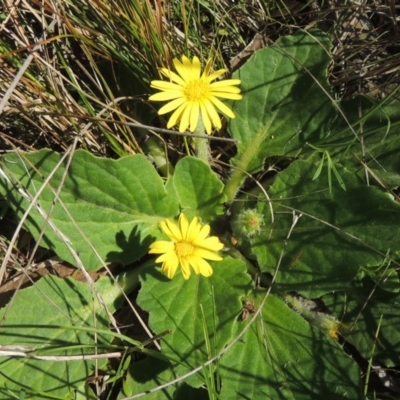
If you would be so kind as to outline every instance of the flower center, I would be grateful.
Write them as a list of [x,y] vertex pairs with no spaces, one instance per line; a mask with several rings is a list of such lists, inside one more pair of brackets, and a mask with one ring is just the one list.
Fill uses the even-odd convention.
[[188,101],[199,101],[199,100],[208,98],[209,94],[209,87],[210,89],[209,83],[201,79],[197,79],[188,83],[184,90],[184,94]]
[[248,224],[252,226],[256,226],[260,223],[259,222],[258,220],[254,218],[250,218],[248,222],[250,223]]
[[175,251],[179,258],[180,257],[186,257],[192,254],[194,249],[194,246],[190,243],[183,241],[182,242],[176,243],[175,246]]

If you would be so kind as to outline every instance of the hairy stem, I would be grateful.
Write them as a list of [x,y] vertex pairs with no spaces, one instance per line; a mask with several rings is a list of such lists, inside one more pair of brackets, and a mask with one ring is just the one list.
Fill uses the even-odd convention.
[[[200,159],[206,163],[209,164],[210,158],[210,152],[208,140],[201,138],[192,138],[195,147],[196,157]],[[194,134],[201,135],[205,135],[205,132],[204,125],[200,114],[198,123],[196,128],[194,132]]]

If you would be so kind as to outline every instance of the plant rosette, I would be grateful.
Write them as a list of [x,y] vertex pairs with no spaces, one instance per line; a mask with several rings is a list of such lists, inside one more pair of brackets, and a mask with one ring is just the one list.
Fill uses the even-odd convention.
[[[319,396],[361,399],[359,368],[338,343],[342,335],[367,359],[373,357],[389,366],[399,365],[399,333],[392,328],[400,321],[397,267],[400,250],[400,206],[393,195],[375,186],[367,186],[358,175],[353,155],[363,159],[356,127],[362,125],[365,145],[372,159],[380,160],[387,171],[396,171],[399,140],[382,143],[388,128],[381,123],[390,119],[392,130],[398,130],[398,101],[378,108],[371,102],[364,102],[366,119],[360,123],[355,100],[342,108],[332,100],[327,75],[331,45],[326,35],[316,30],[282,38],[276,44],[256,52],[224,85],[215,80],[223,74],[207,65],[202,74],[198,58],[173,61],[177,73],[162,68],[161,73],[171,81],[154,81],[152,86],[160,91],[152,100],[169,101],[159,113],[173,112],[167,126],[179,125],[179,131],[196,131],[201,117],[205,133],[222,126],[214,106],[231,118],[227,128],[237,147],[232,160],[224,182],[211,170],[209,157],[184,156],[177,161],[172,175],[164,180],[144,155],[127,156],[117,160],[97,158],[82,150],[76,151],[67,164],[61,154],[47,150],[30,153],[12,153],[1,155],[0,192],[34,239],[66,261],[86,271],[95,271],[112,262],[131,266],[118,279],[118,285],[107,277],[92,285],[44,277],[35,288],[21,289],[10,310],[4,309],[3,345],[50,351],[47,343],[63,345],[58,351],[74,356],[112,348],[115,335],[110,314],[122,306],[121,293],[140,288],[136,303],[148,313],[148,325],[153,334],[162,336],[158,352],[136,342],[132,346],[148,355],[144,360],[125,365],[122,398],[147,392],[160,399],[201,394],[206,389],[212,398],[286,398],[309,399],[312,392]],[[85,358],[75,370],[69,362],[59,363],[55,374],[44,381],[41,361],[5,356],[0,379],[0,400],[26,391],[30,398],[43,398],[43,393],[64,398],[73,391],[81,390],[93,365]],[[288,305],[287,295],[295,292],[305,299],[320,299],[328,309],[314,313]],[[273,156],[290,164],[265,182],[262,176]],[[190,98],[193,78],[210,89],[200,100]],[[30,303],[40,304],[40,313],[30,310],[31,319],[23,311]],[[21,335],[20,324],[29,324],[30,335]],[[251,312],[243,319],[244,304],[252,304]],[[229,100],[222,107],[213,96]],[[37,325],[49,326],[44,337]],[[232,232],[241,239],[231,246]]]

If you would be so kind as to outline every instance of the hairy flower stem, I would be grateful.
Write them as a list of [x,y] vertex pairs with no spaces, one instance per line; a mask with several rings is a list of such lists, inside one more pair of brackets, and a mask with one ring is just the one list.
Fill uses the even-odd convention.
[[227,202],[228,204],[232,203],[236,196],[239,189],[243,182],[245,178],[245,174],[243,172],[239,167],[235,169],[234,170],[231,176],[225,185],[224,192],[227,198]]
[[[194,137],[192,140],[195,147],[196,157],[208,164],[210,163],[210,154],[209,144],[207,139],[199,138]],[[205,130],[203,122],[201,116],[199,116],[199,120],[196,129],[195,128],[194,134],[201,135],[205,135]]]
[[144,145],[146,152],[150,156],[157,167],[163,176],[167,177],[173,174],[174,170],[173,166],[169,161],[166,155],[166,149],[162,148],[159,141],[156,138],[152,137],[146,141]]

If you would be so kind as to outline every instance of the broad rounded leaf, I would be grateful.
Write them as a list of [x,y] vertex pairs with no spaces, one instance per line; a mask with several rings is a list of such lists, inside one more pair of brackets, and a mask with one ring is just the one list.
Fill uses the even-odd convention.
[[400,250],[400,204],[395,202],[391,196],[377,188],[365,186],[357,176],[338,166],[336,167],[346,186],[344,191],[335,180],[330,194],[326,178],[327,172],[325,166],[319,178],[312,180],[317,165],[311,161],[296,161],[287,169],[279,174],[269,192],[274,212],[274,220],[272,224],[269,204],[258,204],[265,214],[265,225],[260,235],[251,239],[251,249],[256,256],[262,271],[274,272],[283,249],[284,251],[276,281],[283,291],[293,290],[302,292],[306,297],[317,297],[328,292],[345,288],[354,277],[361,266],[377,266],[384,260],[389,249],[391,256],[397,258]]
[[[400,187],[400,164],[398,155],[400,151],[400,112],[400,101],[396,100],[382,104],[371,98],[360,96],[340,104],[341,109],[356,133],[357,138],[349,127],[347,122],[340,116],[330,132],[329,136],[323,142],[324,146],[329,146],[331,154],[341,162],[345,162],[347,167],[359,171],[364,176],[365,172],[360,161],[364,161],[368,168],[371,183],[378,185],[377,179],[392,188]],[[360,122],[359,113],[362,109],[362,118]],[[346,146],[338,146],[337,143],[344,143]]]
[[[149,357],[144,358],[146,359],[133,363],[129,368],[129,372],[123,382],[122,390],[118,398],[123,399],[155,388],[172,380],[176,377],[169,363]],[[146,395],[146,399],[153,400],[164,400],[171,399],[176,389],[177,385],[171,385],[166,388]]]
[[325,136],[327,129],[324,129],[335,116],[334,108],[325,92],[330,92],[327,80],[327,66],[331,60],[329,50],[331,46],[327,36],[320,31],[312,31],[281,38],[273,45],[258,51],[233,76],[241,80],[242,100],[234,102],[233,109],[237,118],[230,120],[229,128],[233,138],[238,140],[237,147],[238,151],[232,163],[242,170],[253,173],[261,169],[265,158],[272,155],[294,155],[307,141],[314,142]]
[[209,222],[217,216],[223,213],[222,203],[225,201],[225,197],[222,193],[224,185],[217,177],[210,167],[202,161],[193,157],[185,157],[178,162],[173,178],[174,187],[179,198],[182,210],[187,216],[191,218],[195,216],[202,218],[205,222]]
[[[362,399],[359,388],[360,374],[356,363],[333,339],[311,326],[299,315],[292,310],[280,299],[270,294],[263,308],[260,317],[256,319],[251,327],[237,343],[222,357],[219,366],[222,382],[221,399],[285,399],[306,400],[312,398],[347,399]],[[237,333],[243,331],[246,321],[237,327]]]
[[[62,204],[58,200],[50,216],[41,245],[54,250],[58,256],[76,265],[76,263],[64,241],[69,242],[72,248],[78,255],[87,269],[91,270],[99,268],[102,264],[95,254],[91,246],[95,248],[105,262],[118,261],[125,264],[135,261],[146,253],[149,245],[160,233],[157,224],[162,219],[175,216],[178,211],[178,202],[173,193],[169,195],[160,177],[145,157],[140,155],[130,156],[117,160],[97,158],[84,151],[77,151],[74,155],[64,181],[66,161],[59,167],[39,198],[38,203],[46,216],[52,207],[57,189],[62,185],[62,189],[59,196]],[[1,158],[4,174],[0,174],[0,189],[20,218],[30,203],[25,200],[26,196],[33,198],[61,159],[61,154],[45,150],[36,153],[8,154]],[[33,207],[25,226],[36,239],[45,223],[44,217]],[[61,232],[62,240],[55,233],[53,227]]]
[[400,365],[400,333],[398,328],[400,325],[400,295],[397,293],[390,293],[378,287],[367,277],[362,280],[353,282],[351,286],[345,291],[327,295],[322,298],[324,302],[332,312],[341,317],[342,322],[346,325],[348,329],[343,329],[342,333],[346,340],[355,346],[356,348],[367,361],[372,357],[374,361],[378,361],[385,364],[388,368]]
[[[102,305],[98,303],[90,285],[70,279],[61,279],[48,275],[29,288],[20,290],[11,307],[0,310],[0,318],[5,320],[0,329],[1,346],[15,346],[26,349],[39,350],[38,355],[57,356],[96,354],[95,346],[110,345],[114,337],[100,334],[95,337],[94,332],[80,331],[78,327],[91,327],[95,319],[97,329],[109,329],[108,317]],[[12,390],[17,399],[22,388],[28,398],[41,400],[45,397],[43,393],[65,399],[69,393],[81,388],[81,395],[84,396],[83,385],[85,381],[95,370],[95,361],[78,359],[74,361],[40,360],[18,357],[1,357],[0,362],[0,399],[10,400]],[[120,295],[119,289],[107,278],[101,278],[95,285],[96,290],[100,292],[110,312],[115,311],[115,301]],[[106,368],[107,359],[101,359],[97,361],[98,368]],[[77,327],[77,329],[64,329],[63,327]]]
[[[169,363],[149,357],[134,363],[129,367],[129,371],[123,382],[123,388],[118,398],[122,400],[140,393],[146,393],[146,400],[169,400],[173,398],[175,400],[186,400],[190,399],[203,400],[209,400],[208,391],[204,388],[194,388],[181,381],[177,383],[168,385],[160,391],[156,389],[161,385],[167,384],[172,381],[177,377],[173,366]],[[154,390],[153,393],[149,391]]]
[[[196,367],[200,366],[212,356],[216,355],[226,344],[232,336],[232,328],[242,308],[240,298],[246,294],[251,288],[251,280],[242,261],[226,258],[222,261],[212,263],[214,274],[208,278],[198,275],[192,275],[186,282],[180,272],[171,281],[162,274],[157,267],[149,267],[142,275],[142,286],[138,298],[139,306],[150,313],[149,324],[154,333],[159,333],[169,330],[173,331],[162,340],[162,352],[174,361],[181,361],[174,371],[179,376]],[[203,382],[198,378],[192,377],[189,382],[197,387]],[[208,354],[206,348],[207,339],[211,344],[212,354]]]

